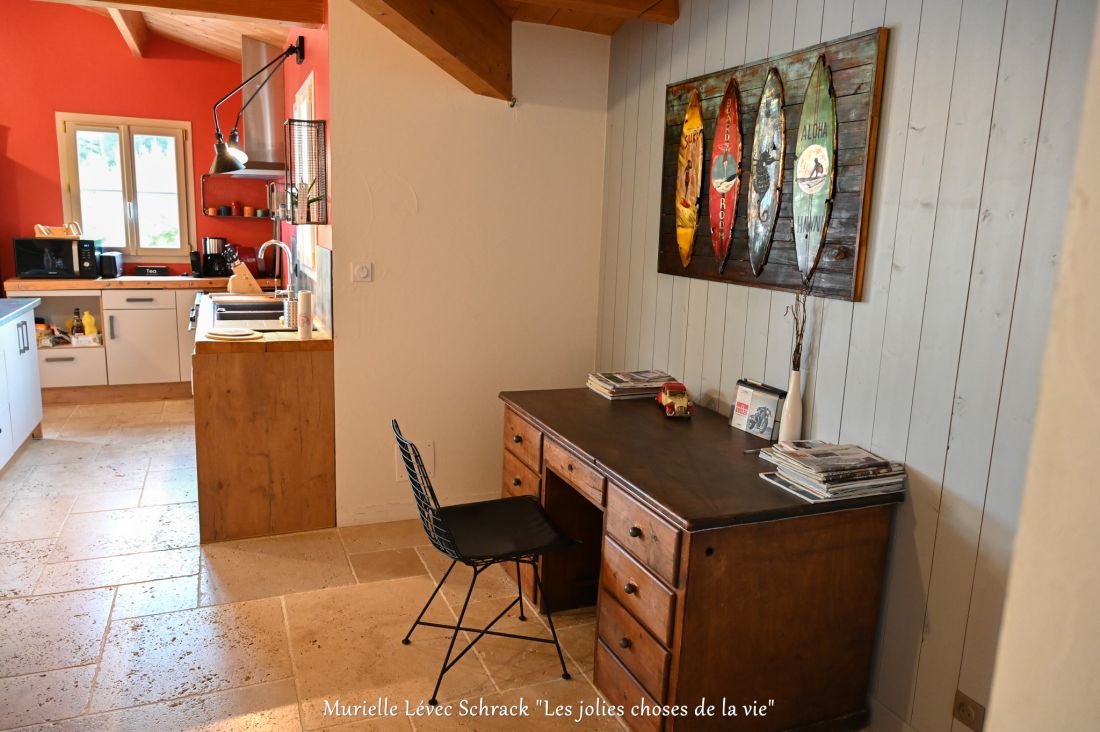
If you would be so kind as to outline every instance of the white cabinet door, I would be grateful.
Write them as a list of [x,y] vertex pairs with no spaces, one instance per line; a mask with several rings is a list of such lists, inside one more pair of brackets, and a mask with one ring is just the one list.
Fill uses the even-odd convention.
[[[23,437],[16,441],[11,426],[10,411],[7,405],[0,403],[0,466],[4,465],[13,455],[16,449],[22,442]],[[3,358],[0,358],[0,398],[8,394],[6,372]],[[6,338],[9,334],[5,328],[0,336],[0,339]],[[0,346],[7,345],[5,340]]]
[[195,304],[197,296],[202,293],[191,290],[181,290],[176,292],[176,306],[178,338],[180,381],[191,381],[192,371],[192,356],[194,348],[195,332],[189,329],[191,312]]
[[109,384],[163,383],[180,381],[179,348],[177,338],[176,309],[126,309],[104,310],[108,380]]
[[13,445],[18,446],[40,423],[43,416],[37,347],[34,326],[34,311],[25,314],[19,319],[4,326],[0,331],[0,346],[3,350],[6,370],[7,390]]

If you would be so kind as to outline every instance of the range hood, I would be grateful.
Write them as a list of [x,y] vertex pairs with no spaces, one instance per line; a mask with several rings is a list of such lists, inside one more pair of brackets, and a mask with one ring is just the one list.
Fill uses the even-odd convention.
[[[246,104],[251,99],[243,113],[242,147],[248,158],[244,169],[226,174],[236,177],[250,177],[269,178],[282,177],[285,173],[285,147],[283,129],[285,113],[284,72],[280,64],[270,76],[262,75],[242,88],[242,98]],[[247,79],[259,70],[279,57],[285,50],[243,35],[241,40],[242,50],[242,79]]]

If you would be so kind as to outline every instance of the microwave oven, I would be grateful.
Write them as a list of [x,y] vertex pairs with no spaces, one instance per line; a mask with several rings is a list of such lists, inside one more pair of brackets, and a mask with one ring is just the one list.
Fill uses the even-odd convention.
[[17,276],[23,278],[95,278],[99,276],[97,247],[95,241],[91,240],[56,238],[18,238],[13,241]]

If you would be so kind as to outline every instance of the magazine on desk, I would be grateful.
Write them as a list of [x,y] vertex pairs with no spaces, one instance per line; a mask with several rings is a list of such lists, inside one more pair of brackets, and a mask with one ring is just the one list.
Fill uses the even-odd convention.
[[763,479],[808,501],[832,500],[900,491],[905,487],[905,469],[903,464],[886,460],[856,445],[835,445],[818,441],[781,442],[760,451],[760,458],[776,466],[776,470],[759,474]]

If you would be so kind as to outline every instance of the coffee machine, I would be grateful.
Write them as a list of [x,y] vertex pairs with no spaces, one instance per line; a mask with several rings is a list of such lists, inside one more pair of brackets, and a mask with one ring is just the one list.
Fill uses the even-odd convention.
[[230,273],[229,267],[224,255],[224,251],[228,241],[223,237],[205,237],[202,241],[202,274],[206,277],[228,277]]

